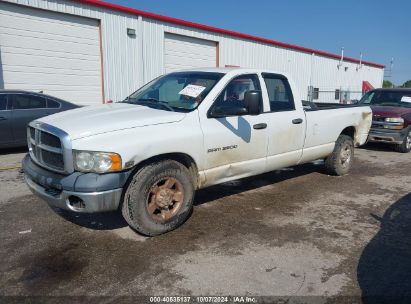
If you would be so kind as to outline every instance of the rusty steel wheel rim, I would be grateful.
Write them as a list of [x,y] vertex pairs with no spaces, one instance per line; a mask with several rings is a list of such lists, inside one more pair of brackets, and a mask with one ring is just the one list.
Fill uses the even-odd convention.
[[348,144],[347,144],[341,149],[340,156],[340,160],[341,164],[343,167],[347,167],[350,164],[352,156],[352,149],[350,145]]
[[162,222],[166,221],[174,217],[178,213],[181,208],[183,204],[184,196],[184,189],[181,183],[176,178],[170,177],[165,177],[160,180],[154,184],[151,188],[148,196],[147,205],[147,210],[152,219]]

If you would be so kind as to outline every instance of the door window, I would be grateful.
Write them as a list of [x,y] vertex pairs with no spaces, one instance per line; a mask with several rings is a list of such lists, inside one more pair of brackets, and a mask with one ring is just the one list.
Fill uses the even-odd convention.
[[47,107],[50,108],[58,108],[60,107],[60,103],[52,99],[49,99],[48,97],[47,102]]
[[5,94],[0,94],[0,111],[3,110],[7,110],[7,95]]
[[13,107],[13,109],[35,109],[46,108],[46,98],[42,97],[43,96],[38,96],[26,94],[17,94],[13,95],[10,95],[12,101]]
[[247,107],[244,100],[246,92],[252,90],[261,90],[260,86],[258,76],[254,74],[250,75],[242,75],[237,77],[232,80],[220,94],[214,103],[213,107],[220,107],[224,109],[233,108],[242,108]]
[[268,94],[270,102],[270,108],[271,112],[295,110],[294,102],[292,93],[288,82],[286,78],[280,75],[265,74],[263,75],[267,89]]

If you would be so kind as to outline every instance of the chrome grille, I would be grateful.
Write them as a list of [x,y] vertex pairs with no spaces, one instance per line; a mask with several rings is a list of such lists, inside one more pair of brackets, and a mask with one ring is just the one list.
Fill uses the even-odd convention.
[[64,148],[61,140],[58,136],[39,128],[28,126],[28,142],[30,154],[33,160],[37,163],[42,166],[58,172],[65,172],[64,152]]
[[384,128],[385,117],[377,116],[373,116],[372,124],[372,128]]
[[44,164],[52,168],[61,171],[65,170],[64,169],[64,162],[63,155],[60,153],[56,153],[45,150],[40,148],[41,158],[42,159]]
[[373,121],[385,122],[383,121],[385,121],[385,117],[377,116],[373,116]]
[[33,127],[29,127],[30,133],[30,135],[33,139],[34,141],[35,135],[35,129]]
[[40,132],[40,142],[45,145],[56,148],[61,148],[61,142],[59,138],[58,137],[45,132]]

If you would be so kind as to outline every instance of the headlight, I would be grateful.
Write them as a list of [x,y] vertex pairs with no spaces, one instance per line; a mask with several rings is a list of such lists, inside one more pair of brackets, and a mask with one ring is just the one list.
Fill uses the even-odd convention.
[[396,123],[402,124],[404,123],[404,119],[402,118],[385,118],[385,122]]
[[74,166],[77,171],[86,172],[90,172],[103,173],[113,171],[117,171],[122,169],[122,163],[120,155],[114,153],[106,152],[84,151],[80,151],[74,150],[73,153],[74,162]]
[[388,123],[384,125],[384,128],[387,129],[391,129],[400,130],[404,128],[404,119],[402,118],[385,118],[385,122]]

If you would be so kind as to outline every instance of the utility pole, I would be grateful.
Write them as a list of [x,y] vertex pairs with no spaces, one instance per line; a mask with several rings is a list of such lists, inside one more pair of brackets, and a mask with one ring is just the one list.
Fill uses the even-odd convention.
[[[384,75],[384,79],[387,78],[391,78],[392,76],[393,66],[394,62],[394,58],[392,57],[390,61],[389,69],[386,69]],[[394,87],[394,85],[391,80],[391,82],[393,87]]]

